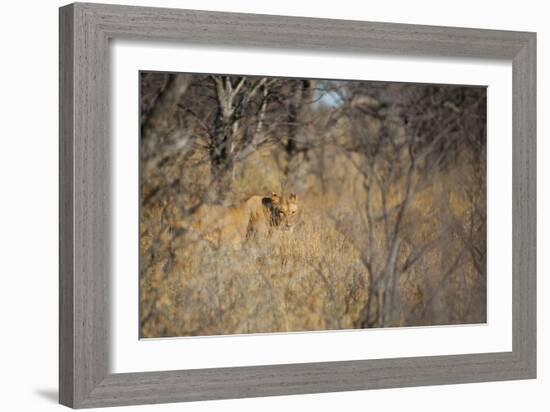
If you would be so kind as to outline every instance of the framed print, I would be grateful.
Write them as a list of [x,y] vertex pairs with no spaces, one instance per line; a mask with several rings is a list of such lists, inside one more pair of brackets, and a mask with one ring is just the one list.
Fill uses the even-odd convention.
[[60,8],[60,403],[78,408],[535,378],[536,374],[535,154],[536,36],[531,33],[76,3]]

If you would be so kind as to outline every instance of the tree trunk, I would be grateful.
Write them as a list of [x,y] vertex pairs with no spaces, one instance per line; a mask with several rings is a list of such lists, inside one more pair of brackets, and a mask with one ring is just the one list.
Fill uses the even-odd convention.
[[313,91],[314,81],[305,79],[294,85],[290,92],[292,94],[287,109],[287,138],[285,148],[287,159],[287,163],[284,172],[287,176],[293,172],[295,167],[295,159],[297,154],[306,149],[302,142],[301,148],[298,141],[300,139],[299,132],[309,120],[310,108],[313,98]]
[[393,243],[391,248],[385,273],[384,286],[384,295],[382,313],[382,318],[381,325],[385,327],[390,326],[393,320],[394,302],[394,296],[396,277],[397,260],[401,241],[397,237]]
[[216,186],[218,200],[223,200],[227,192],[231,189],[234,165],[233,152],[233,144],[234,134],[236,130],[235,123],[231,119],[226,117],[220,110],[215,121],[215,132],[209,148],[209,152],[212,177]]

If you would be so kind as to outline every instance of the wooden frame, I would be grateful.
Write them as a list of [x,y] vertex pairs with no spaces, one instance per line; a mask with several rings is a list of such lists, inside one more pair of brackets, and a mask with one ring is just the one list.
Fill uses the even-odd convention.
[[[531,33],[258,15],[76,3],[60,8],[60,372],[60,403],[75,408],[295,394],[534,378],[536,373],[536,35]],[[505,59],[513,63],[513,348],[512,352],[279,365],[118,374],[109,374],[108,327],[108,179],[109,173],[108,126],[108,58],[109,40],[114,38],[139,39],[304,50],[319,50]]]

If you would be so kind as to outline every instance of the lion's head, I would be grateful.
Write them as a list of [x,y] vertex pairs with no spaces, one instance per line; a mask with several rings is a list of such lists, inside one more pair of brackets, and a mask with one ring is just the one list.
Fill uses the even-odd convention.
[[287,197],[282,197],[273,192],[272,191],[269,195],[263,198],[263,204],[270,210],[270,222],[271,226],[279,228],[286,231],[292,230],[296,221],[297,213],[299,208],[298,205],[298,198],[296,194],[292,193]]

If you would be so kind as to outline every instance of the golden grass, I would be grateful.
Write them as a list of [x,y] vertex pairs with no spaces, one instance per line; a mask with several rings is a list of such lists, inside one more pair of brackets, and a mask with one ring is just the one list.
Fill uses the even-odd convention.
[[[365,216],[361,205],[364,198],[357,190],[351,171],[338,174],[345,176],[346,181],[330,187],[339,189],[323,193],[314,190],[301,194],[299,223],[293,232],[278,232],[266,240],[245,242],[240,249],[229,247],[216,247],[204,240],[191,240],[186,231],[185,218],[176,205],[160,201],[143,209],[141,221],[141,276],[140,281],[141,337],[153,337],[302,331],[355,328],[368,299],[368,288],[371,277],[361,259],[361,253],[367,248],[384,253],[383,236],[376,236],[371,246],[365,239]],[[447,268],[461,250],[463,242],[458,232],[448,229],[447,222],[458,221],[466,231],[472,210],[472,200],[464,186],[457,184],[472,173],[466,166],[439,175],[421,192],[416,195],[405,216],[403,234],[404,243],[399,256],[401,264],[415,246],[439,239],[436,245],[424,254],[412,268],[399,275],[392,326],[401,326],[485,322],[484,276],[476,272],[467,254],[457,272],[446,275]],[[264,189],[265,181],[253,183],[253,163],[248,170],[237,176],[236,187],[243,194],[249,186],[255,191]],[[399,188],[395,188],[389,204],[398,204],[400,196]],[[284,186],[271,174],[270,185]],[[379,198],[371,200],[378,211],[381,207]],[[382,222],[377,222],[376,233],[382,233]]]

